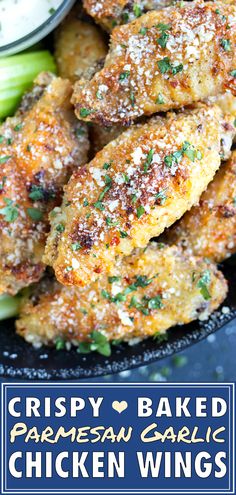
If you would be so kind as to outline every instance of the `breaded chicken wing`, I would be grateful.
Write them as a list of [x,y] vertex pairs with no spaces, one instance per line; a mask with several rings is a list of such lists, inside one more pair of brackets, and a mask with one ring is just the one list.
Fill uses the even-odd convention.
[[62,208],[58,208],[51,213],[52,229],[48,239],[44,261],[55,269],[57,280],[66,285],[84,286],[95,280],[98,274],[112,272],[118,257],[129,255],[135,247],[145,247],[151,238],[160,234],[164,229],[172,224],[197,202],[220,165],[221,145],[225,144],[225,152],[227,157],[236,130],[228,118],[224,118],[219,107],[202,105],[196,109],[179,114],[171,113],[165,118],[155,117],[145,124],[133,126],[105,147],[91,162],[74,173],[66,188]]
[[228,88],[236,96],[236,5],[225,5],[219,2],[192,3],[188,2],[182,7],[169,7],[158,12],[154,11],[142,16],[128,25],[117,28],[112,33],[111,47],[102,70],[96,73],[89,83],[82,79],[76,83],[72,101],[79,119],[97,122],[104,125],[121,124],[128,123],[141,116],[176,108],[222,93]]
[[213,104],[217,104],[221,108],[224,113],[230,113],[235,119],[236,117],[236,96],[234,96],[229,92],[224,93],[224,94],[209,98],[208,101]]
[[25,97],[16,116],[8,119],[1,127],[0,132],[0,278],[0,293],[5,292],[14,294],[24,287],[35,281],[39,280],[44,270],[44,265],[42,261],[46,235],[49,229],[48,212],[61,202],[62,189],[72,173],[79,166],[87,161],[88,141],[86,128],[75,119],[70,102],[72,87],[69,81],[43,74],[38,79],[32,92]]
[[218,262],[222,261],[227,257],[236,251],[236,152],[235,150],[228,162],[221,166],[214,179],[203,194],[200,200],[199,205],[194,207],[175,225],[167,233],[165,237],[170,244],[177,243],[195,255],[202,256]]
[[17,322],[17,330],[27,341],[36,345],[41,343],[50,344],[57,342],[58,337],[75,344],[88,340],[92,332],[97,331],[104,333],[108,340],[118,339],[127,340],[136,337],[142,338],[163,332],[174,325],[187,323],[193,320],[206,318],[224,300],[227,290],[227,284],[223,276],[213,264],[209,264],[201,258],[185,255],[180,247],[165,247],[160,249],[153,243],[144,250],[137,250],[116,267],[112,277],[99,277],[97,281],[85,288],[63,287],[55,281],[43,281],[35,287],[35,292],[23,302],[20,318]]
[[74,9],[60,26],[56,32],[55,43],[55,55],[60,77],[69,78],[73,82],[74,82],[83,76],[89,78],[93,76],[95,72],[101,68],[107,53],[107,47],[103,36],[98,27],[95,26],[78,18],[77,14],[77,10]]
[[99,2],[96,0],[83,0],[84,7],[88,13],[90,15],[106,30],[110,32],[114,29],[114,27],[120,24],[124,24],[130,22],[139,17],[146,12],[153,10],[159,10],[172,4],[172,0],[139,0],[138,2],[135,0],[100,0]]

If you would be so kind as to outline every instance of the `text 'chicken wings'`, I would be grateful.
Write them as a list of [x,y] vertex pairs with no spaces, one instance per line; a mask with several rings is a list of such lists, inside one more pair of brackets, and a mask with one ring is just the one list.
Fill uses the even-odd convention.
[[88,142],[85,126],[78,123],[74,117],[70,101],[72,91],[70,82],[43,73],[38,79],[37,83],[32,92],[24,98],[20,108],[15,117],[7,119],[0,129],[0,243],[0,293],[7,292],[14,294],[20,289],[39,279],[43,273],[44,267],[42,257],[44,250],[46,235],[49,229],[48,214],[55,205],[60,204],[63,186],[68,180],[74,169],[87,160]]
[[202,105],[196,109],[178,114],[171,113],[165,118],[155,117],[145,124],[133,126],[105,147],[90,163],[75,172],[66,188],[62,208],[58,208],[51,213],[52,231],[48,238],[44,261],[55,269],[56,276],[60,282],[66,285],[84,286],[95,280],[100,273],[113,272],[117,256],[129,255],[135,247],[145,247],[150,239],[162,233],[164,229],[172,224],[197,202],[220,165],[223,143],[225,147],[224,154],[228,155],[236,128],[231,123],[231,118],[224,118],[219,107]]
[[169,7],[160,11],[152,11],[140,17],[131,23],[117,28],[112,33],[110,50],[106,59],[104,68],[88,82],[82,79],[76,83],[72,101],[79,119],[93,121],[106,125],[129,123],[141,116],[180,107],[223,92],[228,88],[236,95],[236,52],[235,48],[236,38],[236,6],[216,2],[194,3],[188,2],[181,6]]
[[206,318],[223,300],[227,291],[227,285],[222,274],[212,265],[200,258],[185,255],[180,247],[158,247],[153,243],[144,250],[137,250],[130,256],[124,259],[121,264],[116,266],[115,275],[111,277],[101,277],[87,288],[63,287],[55,281],[42,281],[31,296],[23,302],[20,318],[17,322],[17,330],[27,341],[36,345],[43,343],[48,344],[56,343],[59,336],[65,341],[77,344],[82,341],[86,341],[93,337],[94,332],[102,332],[108,340],[118,339],[127,340],[137,337],[143,338],[158,333],[162,333],[168,328],[177,324],[183,324],[198,318]]
[[222,165],[211,184],[201,197],[199,205],[194,207],[175,225],[167,233],[168,242],[182,245],[188,252],[208,258],[217,262],[223,261],[227,257],[236,251],[236,151],[234,151],[229,161]]

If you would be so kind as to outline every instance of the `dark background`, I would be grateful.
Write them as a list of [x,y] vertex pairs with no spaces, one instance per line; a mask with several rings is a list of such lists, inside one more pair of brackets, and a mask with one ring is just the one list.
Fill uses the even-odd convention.
[[[129,370],[116,374],[83,381],[106,381],[112,381],[117,382],[121,381],[128,382],[163,382],[167,381],[180,382],[219,382],[236,381],[236,318],[221,329],[204,340],[169,358],[163,359],[153,364],[132,370]],[[0,383],[6,380],[0,378]]]

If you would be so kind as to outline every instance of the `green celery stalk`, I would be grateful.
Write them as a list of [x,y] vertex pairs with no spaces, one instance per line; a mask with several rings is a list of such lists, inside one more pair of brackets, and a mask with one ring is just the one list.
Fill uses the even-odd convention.
[[49,71],[55,73],[56,71],[56,66],[52,55],[48,51],[44,50],[45,51],[39,51],[19,54],[9,57],[0,58],[0,119],[13,114],[24,92],[31,87],[33,81],[38,74],[43,71]]

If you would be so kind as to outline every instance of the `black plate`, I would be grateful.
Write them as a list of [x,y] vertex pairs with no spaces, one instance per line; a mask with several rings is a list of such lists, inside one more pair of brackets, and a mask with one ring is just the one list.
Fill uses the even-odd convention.
[[66,351],[58,351],[44,347],[37,350],[14,333],[14,320],[8,320],[0,324],[0,376],[17,379],[62,380],[97,377],[106,374],[114,373],[149,363],[161,359],[181,350],[213,333],[231,320],[236,317],[236,289],[235,256],[224,265],[223,270],[229,283],[229,294],[223,305],[227,310],[218,309],[207,322],[194,322],[190,324],[173,328],[168,333],[168,340],[160,344],[151,338],[133,346],[123,344],[118,347],[113,347],[111,358],[105,358],[96,353],[85,355],[78,354],[76,350]]

